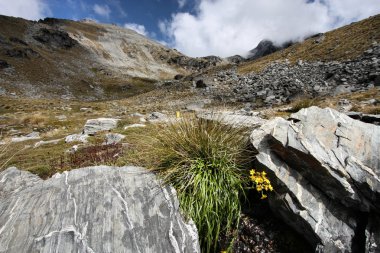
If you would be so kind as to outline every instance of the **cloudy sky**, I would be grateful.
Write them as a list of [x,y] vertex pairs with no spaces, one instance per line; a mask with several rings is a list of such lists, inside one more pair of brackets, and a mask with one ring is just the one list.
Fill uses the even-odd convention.
[[319,32],[327,31],[368,17],[380,13],[380,0],[102,0],[0,0],[0,14],[21,17],[28,19],[37,20],[46,16],[79,20],[85,18],[90,18],[102,23],[113,23],[131,29],[174,48],[190,56],[196,56],[217,55],[222,57],[245,53],[256,46],[263,39],[269,39],[279,44],[289,40],[301,40],[306,36]]

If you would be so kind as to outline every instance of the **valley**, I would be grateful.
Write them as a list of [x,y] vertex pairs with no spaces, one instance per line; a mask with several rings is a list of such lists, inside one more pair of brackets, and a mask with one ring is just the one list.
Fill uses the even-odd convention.
[[[133,165],[155,172],[166,160],[170,153],[159,153],[156,149],[160,144],[158,137],[174,124],[201,119],[207,122],[222,122],[232,128],[222,131],[243,127],[249,144],[249,162],[245,163],[245,175],[254,167],[267,171],[277,195],[263,203],[252,185],[246,195],[255,199],[252,203],[273,214],[264,222],[265,214],[250,209],[250,203],[244,203],[241,225],[246,233],[238,236],[227,231],[212,252],[219,252],[228,248],[229,252],[293,252],[298,247],[307,252],[379,252],[379,206],[380,182],[379,178],[380,90],[380,14],[329,32],[312,36],[251,60],[238,56],[223,58],[214,56],[191,58],[174,49],[168,48],[131,30],[112,25],[99,24],[89,20],[77,21],[49,18],[37,22],[0,15],[0,183],[0,197],[7,196],[7,207],[0,207],[10,217],[19,199],[25,198],[17,192],[30,196],[32,206],[39,201],[24,185],[31,185],[31,190],[55,196],[54,186],[69,194],[65,200],[75,204],[53,204],[60,210],[73,205],[70,211],[60,213],[56,216],[74,215],[74,227],[65,227],[59,233],[73,233],[75,238],[87,237],[76,231],[76,226],[84,229],[84,224],[90,215],[84,202],[75,202],[75,197],[92,203],[97,200],[87,193],[88,185],[98,184],[104,195],[120,203],[115,209],[126,214],[126,219],[117,220],[130,228],[119,230],[126,234],[134,229],[133,224],[142,229],[144,234],[151,234],[141,220],[156,215],[148,211],[128,217],[128,205],[133,207],[140,198],[146,205],[151,197],[166,208],[148,207],[172,220],[154,220],[155,227],[161,225],[169,231],[169,239],[156,248],[160,253],[173,246],[172,240],[185,249],[177,252],[199,252],[205,248],[206,238],[193,239],[194,223],[187,224],[182,220],[175,195],[165,202],[169,190],[163,186],[162,194],[143,196],[135,190],[134,184],[145,193],[156,189],[154,178],[147,186],[141,176],[128,177],[129,173],[143,173]],[[49,243],[60,246],[57,240],[49,239],[52,234],[17,249],[49,249]],[[87,241],[79,246],[76,239],[72,251],[95,252],[87,248]],[[133,250],[144,246],[131,235],[128,240]],[[7,225],[5,215],[0,215],[0,236]],[[108,214],[106,208],[96,207],[101,218]],[[292,229],[290,239],[282,237],[281,233]],[[104,252],[101,244],[92,242],[99,252]],[[233,247],[226,242],[235,236],[236,242]],[[114,171],[120,167],[123,175],[122,180]],[[37,210],[44,216],[44,205],[50,205],[46,202]],[[7,248],[0,237],[0,252]],[[176,187],[181,204],[185,203],[180,192]],[[133,187],[126,190],[119,180]],[[78,193],[70,193],[71,183]],[[14,240],[11,232],[7,232],[8,240]],[[93,166],[88,172],[78,169]],[[124,196],[123,190],[134,193]],[[211,129],[219,128],[207,126],[205,132]],[[195,150],[202,144],[193,144]],[[181,140],[181,136],[169,141]],[[13,190],[13,182],[19,190]]]

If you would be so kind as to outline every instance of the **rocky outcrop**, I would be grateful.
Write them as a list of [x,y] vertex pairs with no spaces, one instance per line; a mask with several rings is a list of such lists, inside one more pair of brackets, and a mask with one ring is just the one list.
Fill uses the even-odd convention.
[[378,85],[376,80],[380,75],[379,69],[380,55],[380,43],[374,43],[362,56],[354,60],[327,62],[304,62],[300,60],[295,65],[286,60],[282,62],[273,62],[260,73],[251,73],[244,75],[238,74],[236,68],[225,71],[221,71],[215,74],[211,77],[215,80],[214,85],[210,87],[210,92],[214,98],[220,99],[233,102],[256,102],[260,100],[266,105],[279,104],[290,101],[299,96],[317,96],[329,94],[337,94],[362,90]]
[[255,48],[249,51],[247,58],[247,60],[254,60],[265,56],[271,54],[275,52],[286,48],[289,47],[294,44],[292,41],[290,41],[286,42],[281,45],[277,45],[271,41],[269,40],[263,40],[259,42],[259,43]]
[[78,42],[70,37],[67,32],[54,29],[41,28],[33,37],[35,40],[50,47],[55,48],[60,48],[69,49],[79,44],[78,43]]
[[267,122],[251,134],[251,141],[259,153],[256,157],[258,167],[266,168],[273,182],[276,194],[270,201],[273,211],[301,234],[315,247],[318,252],[380,252],[378,219],[380,214],[380,156],[380,127],[372,124],[367,124],[351,118],[332,109],[321,109],[317,107],[310,107],[292,115],[289,122],[279,117]]
[[268,55],[277,51],[281,49],[281,47],[277,46],[275,46],[273,42],[269,40],[262,40],[254,49],[250,50],[248,55],[247,58],[247,59],[252,60],[257,59],[264,56]]
[[186,223],[180,213],[175,191],[169,187],[162,187],[157,181],[154,175],[141,168],[133,167],[114,167],[101,166],[79,169],[55,175],[51,178],[45,181],[30,173],[12,167],[0,173],[0,252],[14,253],[25,252],[172,252],[200,252],[196,227],[191,221]]

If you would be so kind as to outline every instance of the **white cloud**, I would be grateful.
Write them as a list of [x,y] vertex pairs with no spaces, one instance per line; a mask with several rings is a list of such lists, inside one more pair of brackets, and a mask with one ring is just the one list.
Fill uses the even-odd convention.
[[22,0],[0,0],[0,14],[9,16],[20,17],[27,19],[33,20],[37,20],[46,16],[50,15],[50,11],[47,5],[44,0],[26,0],[28,1]]
[[124,24],[124,27],[135,31],[140,34],[146,36],[150,35],[149,34],[146,30],[145,26],[143,25],[132,23],[128,23]]
[[109,6],[107,5],[101,5],[95,4],[93,7],[93,11],[97,14],[106,18],[109,18],[109,16],[111,12],[111,10]]
[[263,39],[270,39],[277,43],[282,43],[289,40],[299,40],[314,33],[327,31],[345,24],[362,19],[380,12],[379,0],[316,0],[312,2],[305,0],[233,0],[199,0],[195,14],[185,13],[175,13],[170,21],[160,21],[158,25],[161,31],[169,37],[170,44],[186,54],[192,56],[218,55],[223,57],[238,54],[243,54],[254,47]]
[[178,2],[179,8],[183,8],[185,5],[187,1],[188,0],[178,0]]

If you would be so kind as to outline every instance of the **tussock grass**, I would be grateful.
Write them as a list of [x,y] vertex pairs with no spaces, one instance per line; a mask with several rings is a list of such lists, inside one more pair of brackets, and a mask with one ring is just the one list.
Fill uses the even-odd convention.
[[291,104],[291,109],[287,111],[290,112],[294,113],[299,111],[304,108],[308,108],[309,107],[318,105],[317,101],[314,99],[304,98],[306,99],[300,99]]
[[176,189],[183,213],[194,221],[198,229],[202,252],[216,252],[219,235],[229,233],[234,230],[237,226],[241,210],[240,198],[244,192],[244,188],[247,182],[242,166],[245,162],[244,155],[247,146],[248,136],[245,129],[236,128],[214,121],[196,118],[188,118],[170,124],[156,135],[154,152],[158,153],[160,158],[156,171],[165,184],[170,184]]

